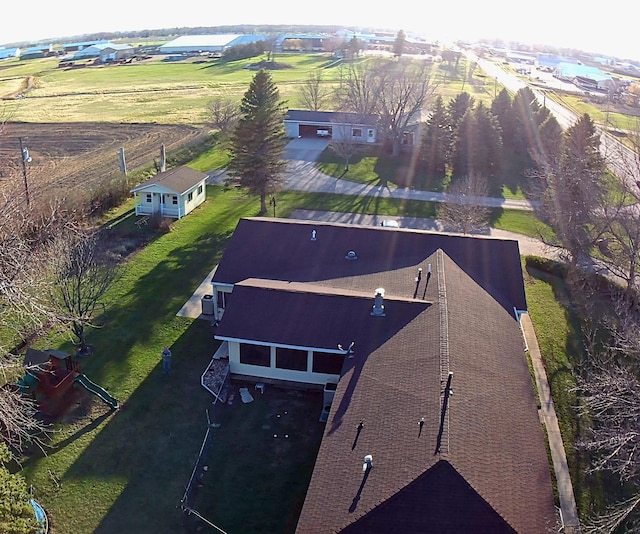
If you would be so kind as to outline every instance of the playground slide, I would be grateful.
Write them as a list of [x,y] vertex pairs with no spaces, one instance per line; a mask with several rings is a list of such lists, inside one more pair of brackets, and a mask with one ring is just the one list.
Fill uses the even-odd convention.
[[105,390],[101,387],[90,380],[85,374],[80,374],[74,379],[89,391],[94,394],[101,398],[107,405],[114,409],[118,409],[119,405],[118,401],[113,397]]

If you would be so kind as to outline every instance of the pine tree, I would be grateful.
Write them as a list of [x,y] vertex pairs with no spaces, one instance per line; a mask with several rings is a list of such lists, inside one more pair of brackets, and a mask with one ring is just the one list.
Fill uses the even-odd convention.
[[553,228],[561,243],[571,253],[571,261],[575,264],[580,258],[587,257],[602,231],[601,225],[605,223],[599,215],[605,205],[607,191],[602,182],[602,177],[605,170],[605,163],[600,151],[600,137],[589,115],[585,114],[565,132],[564,140],[557,167],[547,169],[547,191],[544,200],[547,221]]
[[285,102],[280,99],[279,92],[268,71],[262,69],[254,77],[240,104],[240,119],[233,133],[231,141],[231,158],[228,168],[230,178],[229,183],[237,187],[246,189],[250,195],[259,195],[261,206],[260,214],[267,213],[267,196],[275,194],[281,187],[281,172],[285,163],[282,158],[286,142],[283,123]]
[[401,57],[404,52],[405,47],[406,43],[406,36],[404,30],[400,29],[397,34],[396,38],[393,45],[393,52],[396,57]]
[[433,110],[427,122],[422,142],[421,158],[425,163],[426,171],[429,177],[438,178],[445,178],[451,137],[450,132],[450,125],[444,105],[442,97],[438,96],[435,101]]

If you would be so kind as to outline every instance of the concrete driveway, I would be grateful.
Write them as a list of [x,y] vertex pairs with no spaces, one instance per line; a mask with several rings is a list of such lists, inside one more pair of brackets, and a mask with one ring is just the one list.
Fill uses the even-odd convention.
[[319,138],[298,138],[290,141],[285,148],[284,159],[295,162],[315,162],[319,157],[321,153],[325,150],[329,143],[329,139]]

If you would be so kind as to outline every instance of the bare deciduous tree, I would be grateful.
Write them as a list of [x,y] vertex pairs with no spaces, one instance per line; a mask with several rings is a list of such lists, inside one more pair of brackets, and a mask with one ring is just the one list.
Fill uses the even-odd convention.
[[640,430],[637,423],[640,416],[640,318],[636,308],[614,293],[610,312],[603,317],[602,310],[588,309],[584,329],[586,356],[580,372],[576,378],[579,397],[578,413],[584,420],[585,432],[577,439],[576,447],[590,455],[590,473],[608,473],[617,478],[627,491],[631,490],[632,496],[611,504],[606,511],[594,515],[585,525],[585,531],[592,534],[605,532],[613,533],[624,527],[626,532],[636,532],[640,522],[640,458],[637,453],[640,446]]
[[103,303],[104,296],[116,280],[118,271],[105,254],[97,232],[78,227],[64,235],[52,240],[49,249],[49,261],[51,277],[51,284],[47,286],[48,293],[59,323],[69,328],[79,348],[79,353],[87,353],[90,349],[86,342],[86,327],[96,327],[95,319],[97,311]]
[[208,103],[209,122],[211,126],[225,134],[229,133],[235,126],[240,116],[240,110],[237,102],[227,98],[221,97],[216,97]]
[[321,71],[317,70],[310,73],[308,77],[303,83],[299,89],[300,100],[307,109],[315,111],[322,110],[328,102],[330,97],[330,93],[323,81],[323,77]]
[[488,186],[486,180],[478,176],[469,175],[455,181],[447,190],[448,200],[440,204],[437,211],[437,217],[456,231],[466,234],[473,230],[485,229],[489,225],[490,209],[482,204],[482,197],[487,197]]
[[351,64],[347,71],[340,90],[337,95],[340,107],[346,111],[356,113],[363,116],[374,114],[376,112],[378,104],[378,81],[375,67],[372,63]]
[[408,127],[421,121],[423,113],[435,91],[435,87],[431,82],[430,67],[427,63],[407,60],[394,61],[380,60],[351,66],[345,79],[339,98],[343,109],[365,116],[375,114],[380,117],[381,132],[391,144],[393,156],[398,155],[404,134]]
[[627,296],[637,295],[640,288],[638,277],[640,268],[640,121],[636,121],[635,129],[629,131],[627,137],[631,148],[621,145],[614,145],[614,153],[607,156],[615,162],[612,166],[621,176],[612,178],[616,181],[611,185],[612,193],[606,199],[609,204],[600,210],[605,229],[597,244],[596,254],[600,264],[604,266],[611,275],[626,284]]
[[[351,161],[353,157],[363,150],[362,137],[363,120],[358,121],[354,120],[359,115],[347,114],[339,114],[336,118],[332,127],[332,137],[329,146],[333,152],[344,160],[345,172],[348,172]],[[359,137],[353,134],[360,132]]]
[[33,443],[44,448],[44,439],[49,429],[37,416],[37,406],[32,399],[24,395],[13,385],[25,372],[18,354],[27,342],[55,319],[42,298],[45,282],[42,275],[44,268],[44,250],[51,235],[59,231],[61,215],[55,208],[46,214],[42,211],[37,217],[32,208],[27,208],[21,189],[19,194],[4,197],[0,211],[0,329],[3,333],[0,345],[0,397],[0,434],[13,453],[19,453]]
[[398,156],[404,133],[408,127],[421,121],[423,111],[428,105],[435,91],[435,87],[431,82],[431,65],[423,61],[417,62],[400,61],[381,64],[378,70],[379,74],[379,97],[377,109],[380,116],[383,132],[391,141],[392,155]]

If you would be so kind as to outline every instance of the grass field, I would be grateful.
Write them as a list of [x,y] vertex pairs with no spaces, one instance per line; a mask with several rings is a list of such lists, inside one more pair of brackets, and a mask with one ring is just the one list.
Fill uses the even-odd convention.
[[[21,62],[14,60],[5,63],[0,73],[0,95],[13,93],[25,77],[34,76],[35,88],[19,100],[5,101],[4,105],[12,119],[33,122],[72,122],[93,121],[116,122],[149,122],[199,124],[206,120],[206,103],[217,96],[241,99],[256,71],[243,68],[257,59],[226,62],[216,59],[195,59],[167,62],[158,57],[149,60],[123,65],[100,66],[71,69],[59,69],[57,59],[46,59]],[[320,68],[327,84],[336,83],[340,75],[339,67],[325,68],[333,62],[327,54],[276,55],[275,61],[287,64],[290,68],[271,71],[273,79],[279,87],[282,97],[295,106],[297,88],[310,72]]]
[[[226,62],[218,59],[196,58],[180,61],[165,61],[159,56],[149,60],[124,65],[98,66],[73,69],[57,68],[58,60],[54,58],[25,61],[13,60],[5,61],[0,72],[0,96],[14,93],[28,76],[33,76],[35,87],[18,100],[5,101],[4,106],[13,120],[33,122],[72,122],[95,121],[132,123],[147,122],[202,124],[206,118],[206,103],[218,95],[241,99],[256,71],[243,68],[257,60],[253,59]],[[300,107],[298,89],[311,72],[320,70],[328,87],[335,87],[348,68],[341,62],[336,63],[330,54],[277,54],[274,59],[290,68],[272,70],[271,74],[283,97],[291,108]],[[432,69],[433,83],[446,100],[462,90],[470,92],[476,99],[489,102],[496,88],[478,73],[474,74],[471,84],[467,79],[468,66],[464,58],[456,65],[435,64]],[[368,60],[362,57],[356,63]]]

